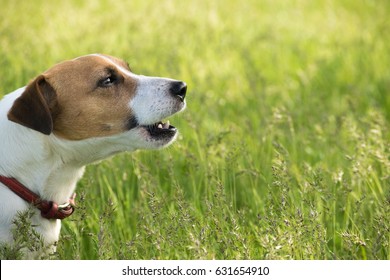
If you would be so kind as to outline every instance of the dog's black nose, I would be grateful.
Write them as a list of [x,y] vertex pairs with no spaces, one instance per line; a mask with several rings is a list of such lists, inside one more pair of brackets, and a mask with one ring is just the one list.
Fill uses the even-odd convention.
[[170,91],[173,95],[179,97],[183,102],[184,100],[186,95],[187,87],[186,83],[185,83],[181,81],[173,81],[171,85]]

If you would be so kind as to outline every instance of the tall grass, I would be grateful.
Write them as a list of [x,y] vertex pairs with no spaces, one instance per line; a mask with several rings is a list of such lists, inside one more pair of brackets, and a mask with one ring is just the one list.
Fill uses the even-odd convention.
[[72,217],[64,221],[57,253],[49,258],[70,259],[390,259],[390,70],[389,1],[318,0],[274,1],[124,1],[120,4],[109,1],[26,1],[22,2],[2,0],[3,16],[0,20],[0,92],[4,94],[27,83],[30,79],[56,62],[91,52],[108,53],[128,60],[134,72],[182,79],[188,83],[188,110],[169,120],[180,129],[180,137],[174,145],[162,151],[141,151],[131,154],[123,154],[89,167],[78,187],[78,209]]

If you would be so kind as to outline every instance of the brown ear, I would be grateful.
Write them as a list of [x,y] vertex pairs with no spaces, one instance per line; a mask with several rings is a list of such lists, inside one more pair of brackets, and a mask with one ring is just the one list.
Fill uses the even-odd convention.
[[52,86],[48,83],[43,75],[39,75],[35,80],[30,83],[20,97],[16,99],[12,107],[8,113],[8,119],[12,121],[45,134],[48,135],[53,131],[53,110],[57,105],[56,93]]

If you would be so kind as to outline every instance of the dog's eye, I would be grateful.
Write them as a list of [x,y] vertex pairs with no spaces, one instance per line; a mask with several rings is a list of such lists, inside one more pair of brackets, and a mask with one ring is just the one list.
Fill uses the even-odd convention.
[[99,86],[102,87],[109,87],[113,85],[114,85],[117,80],[115,76],[111,76],[107,77],[99,81]]

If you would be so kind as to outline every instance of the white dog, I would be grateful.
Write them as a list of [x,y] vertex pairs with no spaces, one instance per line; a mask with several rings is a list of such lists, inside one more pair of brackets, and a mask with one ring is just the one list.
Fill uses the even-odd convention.
[[155,149],[167,146],[174,141],[177,135],[177,129],[162,120],[184,109],[186,105],[185,100],[187,86],[183,82],[165,78],[149,77],[133,74],[126,63],[116,58],[105,55],[93,54],[60,63],[40,75],[25,87],[19,89],[5,96],[0,103],[0,242],[12,242],[12,233],[13,221],[19,212],[27,209],[33,205],[37,211],[31,222],[47,244],[54,244],[59,238],[61,220],[73,212],[73,195],[77,182],[83,174],[85,165],[103,159],[120,152],[141,149]]

